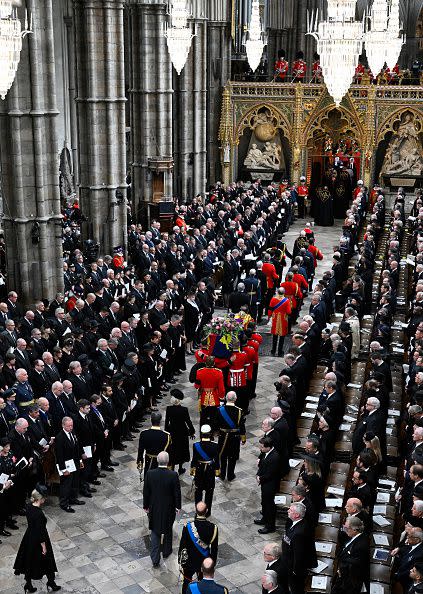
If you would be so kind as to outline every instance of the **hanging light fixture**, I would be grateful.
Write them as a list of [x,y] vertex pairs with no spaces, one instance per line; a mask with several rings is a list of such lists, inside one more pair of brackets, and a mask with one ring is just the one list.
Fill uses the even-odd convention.
[[317,40],[317,52],[320,56],[320,65],[328,91],[338,106],[350,86],[362,49],[364,32],[363,23],[355,20],[355,14],[356,0],[328,0],[328,16],[326,21],[318,22],[318,10],[308,18],[307,34],[311,35]]
[[252,71],[255,72],[260,63],[264,46],[260,15],[259,8],[259,0],[253,0],[252,7],[251,18],[249,28],[249,37],[246,43],[246,50],[248,62]]
[[179,76],[184,67],[189,53],[193,36],[191,29],[188,25],[188,19],[189,17],[186,0],[172,0],[170,14],[171,26],[167,28],[164,34],[166,38],[167,45],[171,60]]
[[405,36],[400,34],[403,29],[403,25],[400,21],[399,8],[399,0],[391,0],[391,5],[389,13],[389,17],[387,33],[387,44],[386,61],[388,68],[392,71],[396,64],[401,51],[402,46],[405,42]]
[[365,32],[365,45],[367,58],[369,67],[375,78],[382,69],[387,59],[389,46],[388,25],[388,7],[387,0],[374,0],[371,9],[366,17],[367,27],[371,28]]
[[32,22],[28,25],[28,21],[27,12],[25,15],[25,26],[23,31],[16,9],[11,1],[4,0],[0,0],[0,97],[4,100],[15,78],[20,59],[20,54],[22,47],[22,40],[27,34],[32,33]]

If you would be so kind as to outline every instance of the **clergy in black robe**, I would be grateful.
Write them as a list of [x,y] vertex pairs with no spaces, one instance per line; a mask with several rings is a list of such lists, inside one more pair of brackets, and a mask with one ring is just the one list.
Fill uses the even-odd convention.
[[322,226],[333,226],[334,222],[333,207],[333,199],[331,194],[327,186],[319,186],[316,191],[315,197],[313,201],[314,205],[314,210],[315,224]]

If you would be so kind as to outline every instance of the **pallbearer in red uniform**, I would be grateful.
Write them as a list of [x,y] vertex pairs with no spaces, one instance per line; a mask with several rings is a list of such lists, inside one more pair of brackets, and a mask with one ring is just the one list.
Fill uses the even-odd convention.
[[262,338],[260,335],[254,334],[253,330],[249,326],[245,331],[245,335],[247,339],[247,345],[254,348],[255,352],[255,358],[253,364],[253,370],[251,388],[250,399],[256,397],[256,388],[258,372],[259,356],[259,351],[260,343],[256,337],[258,336],[261,342]]
[[244,352],[240,351],[240,344],[237,339],[233,339],[231,346],[233,352],[229,359],[229,372],[227,385],[229,390],[232,390],[236,392],[238,399],[238,403],[245,413],[247,412],[249,399],[248,400],[247,381],[247,366],[249,363],[249,356]]
[[248,401],[251,400],[253,392],[253,388],[254,368],[258,360],[257,353],[253,345],[248,344],[248,338],[244,335],[240,337],[240,342],[242,351],[247,355],[248,359],[245,370],[246,370],[247,388],[247,395]]
[[[283,350],[284,338],[288,333],[288,320],[292,310],[289,299],[285,296],[285,292],[283,288],[278,288],[276,295],[270,302],[268,313],[268,319],[272,318],[271,334],[273,335],[272,349],[271,354],[275,356],[277,345],[278,356],[283,356]],[[278,343],[278,338],[279,340],[279,346]]]
[[216,426],[216,409],[220,405],[220,401],[224,399],[225,393],[225,389],[222,371],[214,366],[214,357],[208,356],[205,361],[205,367],[198,370],[196,376],[195,387],[198,391],[200,411],[200,426],[207,422],[214,430]]
[[292,82],[303,82],[305,78],[307,68],[307,64],[304,60],[304,55],[302,51],[298,51],[296,56],[296,60],[293,62],[292,69]]
[[275,67],[274,82],[284,82],[285,79],[288,73],[289,65],[285,58],[285,51],[281,49],[278,53],[278,59],[275,63]]
[[299,218],[305,218],[306,210],[306,201],[308,198],[308,187],[306,183],[306,178],[303,176],[300,177],[300,182],[297,189],[298,197],[298,214]]
[[323,81],[322,70],[320,63],[320,58],[319,54],[315,51],[313,58],[314,56],[314,61],[312,67],[312,78],[311,82],[317,83],[321,83]]

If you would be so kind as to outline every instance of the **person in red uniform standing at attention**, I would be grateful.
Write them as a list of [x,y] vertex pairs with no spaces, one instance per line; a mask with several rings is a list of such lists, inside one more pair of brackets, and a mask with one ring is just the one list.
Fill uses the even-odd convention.
[[284,82],[285,79],[288,73],[289,68],[289,64],[285,59],[285,50],[280,50],[278,53],[278,59],[275,63],[275,67],[274,82]]
[[391,72],[390,68],[386,68],[384,75],[389,85],[390,84],[397,84],[399,80],[399,75],[400,71],[399,66],[397,63],[392,70]]
[[246,352],[240,351],[240,344],[238,339],[233,339],[231,345],[232,351],[233,351],[229,359],[229,373],[227,383],[228,390],[233,391],[237,394],[237,401],[239,406],[244,411],[244,415],[248,410],[248,403],[249,401],[247,387],[247,366],[249,363],[249,356]]
[[[247,394],[247,401],[251,400],[253,393],[253,389],[254,367],[258,359],[257,353],[253,345],[248,344],[248,340],[246,335],[241,335],[240,337],[241,351],[247,355],[248,359],[245,369],[247,384],[246,388]],[[248,408],[247,413],[248,415]]]
[[357,198],[358,194],[362,192],[364,184],[363,180],[358,180],[357,185],[353,192],[353,200],[355,200]]
[[308,197],[308,187],[306,183],[306,179],[303,175],[300,178],[300,183],[297,188],[298,198],[297,200],[298,204],[298,218],[305,218],[306,210],[306,201]]
[[272,318],[271,334],[273,335],[272,348],[271,354],[275,356],[277,347],[278,356],[282,358],[283,354],[284,337],[288,334],[288,320],[292,310],[289,299],[285,296],[285,292],[283,288],[279,288],[275,296],[271,299],[268,311],[268,319]]
[[264,254],[264,262],[262,268],[262,273],[266,276],[267,286],[267,290],[264,299],[264,306],[266,310],[269,306],[269,303],[274,291],[275,286],[279,279],[276,269],[274,265],[271,261],[271,257],[270,254]]
[[293,63],[292,68],[292,75],[293,79],[292,82],[302,82],[304,81],[307,69],[307,65],[304,59],[304,55],[302,51],[298,51],[296,55],[296,59]]
[[195,387],[198,391],[200,411],[200,426],[204,424],[210,424],[214,430],[216,427],[216,411],[218,406],[220,406],[220,400],[223,400],[225,396],[225,389],[222,371],[214,366],[215,360],[211,355],[205,358],[205,367],[198,370],[196,376]]
[[[255,350],[255,356],[253,364],[252,380],[251,387],[250,399],[256,397],[256,388],[258,372],[259,356],[259,351],[260,343],[257,339],[250,326],[245,331],[245,335],[247,339],[247,345]],[[261,342],[262,337],[259,334],[258,336]]]
[[314,60],[312,67],[312,78],[311,82],[318,83],[322,83],[323,79],[322,73],[322,69],[320,63],[320,57],[319,55],[316,51],[313,56]]

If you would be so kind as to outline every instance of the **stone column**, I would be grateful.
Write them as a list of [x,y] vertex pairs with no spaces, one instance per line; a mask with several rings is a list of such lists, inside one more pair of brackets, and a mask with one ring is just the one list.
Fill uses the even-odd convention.
[[100,243],[100,253],[111,253],[113,246],[126,244],[126,160],[124,50],[123,0],[74,0],[76,63],[76,80],[79,141],[79,188],[82,210],[87,218],[87,228],[83,234]]
[[218,140],[220,119],[222,106],[222,95],[223,89],[230,78],[231,40],[230,22],[231,16],[230,9],[232,4],[223,0],[208,0],[207,65],[208,63],[207,80],[208,93],[207,98],[207,141],[208,171],[207,178],[211,184],[222,179],[221,156]]
[[[55,65],[52,8],[53,0],[27,0],[23,4],[32,15],[34,33],[25,38],[15,81],[5,100],[0,102],[0,149],[4,203],[4,228],[7,252],[8,288],[16,290],[21,296],[24,303],[29,304],[39,298],[52,299],[56,291],[63,289],[61,214],[59,187],[59,153],[56,122],[57,114]],[[18,12],[23,20],[23,8]]]
[[163,185],[163,195],[172,196],[173,174],[173,154],[172,139],[173,127],[172,94],[172,68],[164,36],[166,16],[166,6],[163,0],[129,0],[129,20],[131,44],[130,87],[131,140],[132,148],[132,189],[135,211],[138,211],[142,201],[153,202],[153,182],[154,172],[158,173],[158,183]]
[[207,89],[207,24],[203,16],[194,14],[194,20],[189,23],[195,34],[187,61],[180,75],[173,69],[174,92],[174,112],[175,116],[174,137],[174,153],[175,163],[174,186],[176,195],[191,198],[200,193],[205,191],[206,179],[206,156],[207,146],[206,137]]

